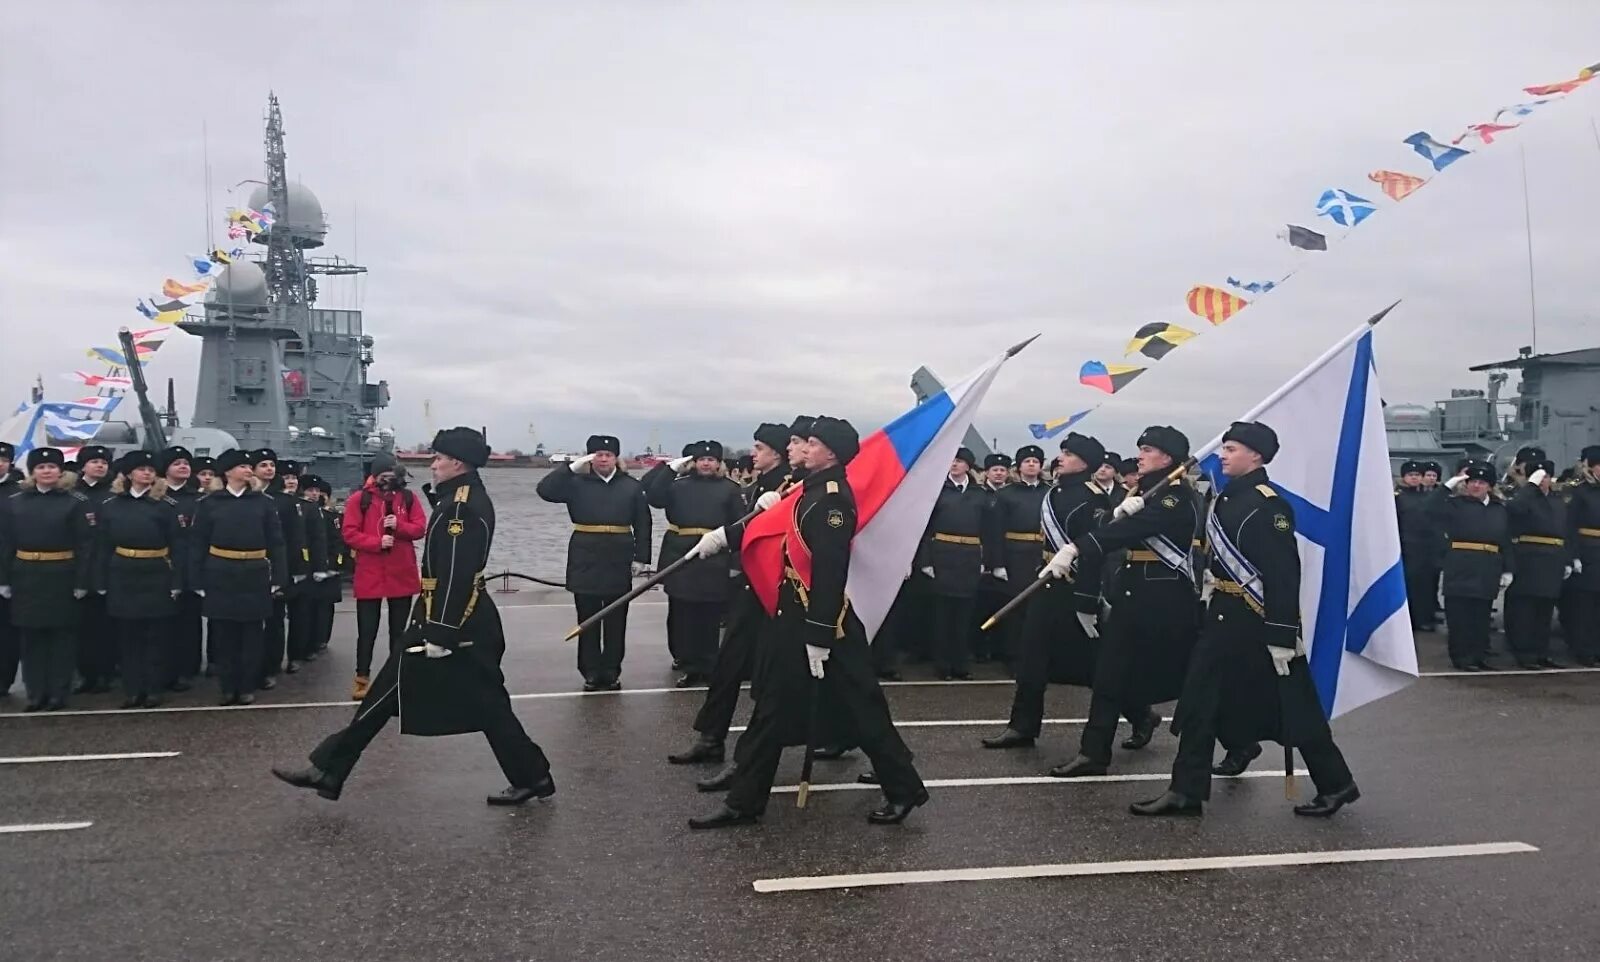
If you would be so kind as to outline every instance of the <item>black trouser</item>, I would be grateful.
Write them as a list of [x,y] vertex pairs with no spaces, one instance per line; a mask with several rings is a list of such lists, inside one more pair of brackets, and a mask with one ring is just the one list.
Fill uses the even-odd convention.
[[209,618],[208,623],[208,641],[215,646],[217,675],[221,692],[226,696],[252,694],[258,686],[261,676],[265,627],[262,621],[240,621]]
[[[1575,658],[1587,662],[1600,656],[1600,591],[1576,589],[1574,600],[1574,625],[1566,634],[1567,648]],[[4,680],[4,666],[0,664],[0,681]]]
[[[619,679],[624,658],[628,610],[629,606],[624,605],[581,633],[578,646],[577,665],[580,674],[587,681],[609,684]],[[622,595],[600,595],[574,594],[575,609],[580,624]]]
[[937,668],[948,674],[965,673],[968,669],[968,640],[974,600],[972,596],[960,597],[944,595],[932,595],[932,611],[933,656]]
[[117,645],[114,625],[107,613],[105,596],[94,592],[75,602],[81,607],[76,655],[78,672],[86,683],[108,683],[117,672]]
[[1464,667],[1484,659],[1490,654],[1490,619],[1493,601],[1489,599],[1446,595],[1444,600],[1447,625],[1449,656],[1455,667]]
[[48,701],[64,702],[71,691],[77,651],[78,628],[70,627],[53,627],[49,628],[19,628],[22,673],[28,700],[33,703]]
[[705,700],[692,727],[705,738],[720,742],[725,740],[735,712],[741,684],[751,677],[756,641],[767,619],[766,612],[752,589],[744,588],[735,598],[731,606],[720,648],[716,655]]
[[1131,721],[1148,719],[1152,712],[1149,704],[1130,704],[1126,699],[1107,693],[1097,686],[1092,692],[1087,722],[1081,734],[1079,753],[1099,764],[1106,765],[1110,763],[1117,725],[1119,717],[1125,717]]
[[[1185,715],[1179,745],[1172,772],[1171,789],[1191,799],[1203,801],[1210,799],[1214,750],[1218,738],[1217,719],[1213,716],[1195,716]],[[1330,733],[1325,730],[1322,736],[1296,747],[1304,761],[1319,795],[1329,795],[1343,790],[1353,784],[1353,775]],[[1224,746],[1236,739],[1244,744],[1232,746],[1230,750],[1251,744],[1246,738],[1225,739]]]
[[169,685],[180,679],[193,678],[200,673],[203,630],[202,608],[204,600],[190,592],[182,592],[177,600],[176,613],[168,622],[169,632],[164,645],[165,655],[163,683]]
[[318,606],[318,617],[317,628],[315,636],[316,646],[318,650],[326,649],[330,644],[335,616],[336,602],[332,601],[319,601]]
[[1009,600],[1009,596],[1002,590],[991,585],[981,587],[975,598],[970,621],[969,635],[970,647],[974,658],[979,661],[996,660],[1010,662],[1014,656],[1007,647],[1008,637],[1003,626],[999,625],[987,632],[982,630],[982,625]]
[[1438,568],[1424,564],[1407,562],[1404,569],[1411,623],[1414,629],[1426,629],[1433,625],[1436,615],[1436,596],[1439,574]]
[[0,598],[0,696],[9,690],[16,680],[20,663],[20,637],[18,631],[10,622],[10,599]]
[[[399,711],[399,656],[391,656],[383,665],[349,725],[325,738],[310,754],[310,762],[335,783],[344,782],[369,743]],[[484,703],[485,719],[484,734],[509,783],[516,787],[533,787],[549,776],[549,762],[539,746],[529,738],[513,711],[509,696],[502,684]]]
[[920,598],[916,597],[909,588],[909,582],[903,582],[899,591],[875,637],[871,640],[872,661],[876,672],[880,675],[894,673],[898,669],[899,651],[903,639],[911,628],[915,609]]
[[[305,662],[313,650],[317,603],[303,592],[288,600],[288,628],[287,651],[289,660],[295,662]],[[302,589],[309,589],[310,580],[301,584]]]
[[717,659],[719,630],[726,603],[718,601],[691,601],[669,597],[668,626],[669,648],[673,647],[673,639],[676,634],[676,646],[672,653],[674,659],[680,661],[687,675],[704,677],[711,673]]
[[[1064,647],[1071,644],[1086,645],[1090,642],[1080,634],[1074,611],[1056,603],[1050,613],[1072,620],[1070,624],[1054,624],[1050,618],[1043,617],[1045,610],[1034,613],[1028,630],[1022,632],[1021,649],[1017,656],[1016,684],[1008,727],[1022,736],[1038,738],[1042,731],[1046,690],[1058,663],[1063,661]],[[1132,726],[1146,723],[1151,712],[1148,705],[1129,705],[1120,710]],[[1109,721],[1109,733],[1104,736],[1104,759],[1094,756],[1098,760],[1109,763],[1111,743],[1114,739],[1117,717],[1114,700],[1102,699],[1104,705],[1114,706]],[[1029,618],[1029,610],[1014,611],[1010,617],[1022,623]],[[1044,605],[1054,599],[1036,598],[1031,601],[1032,605]],[[1092,697],[1090,717],[1094,718]]]
[[[780,700],[797,697],[826,698],[839,726],[854,733],[878,776],[884,796],[894,804],[910,804],[925,790],[910,753],[894,726],[887,702],[876,679],[869,650],[861,638],[846,638],[833,646],[820,685],[808,678],[803,686],[774,685],[772,690],[763,690],[748,731],[741,737],[735,756],[739,770],[725,802],[734,811],[755,814],[765,811],[784,745],[784,720],[791,712],[808,710],[809,706],[766,704],[768,699]],[[774,643],[793,643],[787,637]]]
[[357,632],[356,675],[370,676],[375,642],[385,604],[388,610],[388,626],[389,650],[391,654],[400,647],[413,605],[413,596],[384,599],[357,599]]
[[1510,594],[1505,595],[1505,628],[1507,645],[1520,665],[1530,666],[1548,657],[1552,622],[1556,599]]
[[165,647],[170,629],[170,619],[118,619],[116,623],[120,652],[121,673],[124,693],[130,697],[147,696],[160,690],[167,681]]
[[287,601],[282,597],[274,597],[271,612],[265,622],[262,649],[261,678],[275,677],[281,673],[286,652],[286,637]]

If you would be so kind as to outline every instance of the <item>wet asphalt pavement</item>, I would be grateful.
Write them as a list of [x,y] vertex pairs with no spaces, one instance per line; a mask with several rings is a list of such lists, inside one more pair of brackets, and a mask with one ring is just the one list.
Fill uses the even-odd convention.
[[[249,709],[215,709],[210,689],[174,698],[169,710],[117,713],[113,696],[77,699],[74,715],[0,717],[0,827],[92,822],[84,829],[0,832],[0,960],[548,959],[552,960],[965,959],[1593,959],[1600,953],[1599,672],[1430,677],[1334,726],[1365,797],[1328,822],[1293,817],[1278,776],[1219,782],[1204,819],[1143,821],[1125,814],[1126,803],[1159,793],[1176,744],[1164,730],[1144,752],[1118,752],[1111,773],[1157,775],[1154,781],[933,787],[933,801],[898,828],[867,825],[876,791],[817,792],[804,812],[779,793],[760,826],[691,834],[683,820],[716,804],[692,786],[709,768],[667,766],[663,756],[686,745],[702,693],[671,690],[659,596],[633,610],[623,693],[579,695],[566,605],[506,608],[509,686],[521,721],[551,757],[559,790],[552,800],[506,811],[482,803],[504,783],[481,736],[427,739],[380,735],[334,804],[274,782],[269,765],[300,762],[317,739],[348,719],[353,617],[341,612],[332,651]],[[1520,841],[1538,851],[1444,859],[957,882],[761,894],[753,882],[802,876],[1472,844]],[[1072,753],[1079,725],[1051,724],[1037,748],[994,753],[977,745],[999,725],[908,725],[902,730],[928,780],[1032,776]],[[899,722],[1004,719],[1011,688],[991,665],[978,683],[898,684],[887,689]],[[16,764],[24,756],[176,751],[177,757]],[[858,754],[817,765],[819,783],[849,783],[867,764]],[[1087,693],[1055,687],[1047,705],[1052,718],[1082,718]],[[1425,672],[1446,669],[1441,636],[1421,636]],[[1254,770],[1281,770],[1281,750],[1269,745]],[[801,753],[787,755],[778,784],[795,783]],[[0,700],[0,714],[21,709],[16,693]],[[501,605],[541,601],[526,592]]]

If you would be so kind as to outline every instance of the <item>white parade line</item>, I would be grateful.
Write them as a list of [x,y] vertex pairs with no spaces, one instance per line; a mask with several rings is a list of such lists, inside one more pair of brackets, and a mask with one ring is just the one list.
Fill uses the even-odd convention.
[[0,764],[17,764],[129,760],[178,757],[181,753],[177,751],[160,751],[158,752],[142,752],[99,754],[30,756],[0,757]]
[[1538,848],[1520,841],[1470,844],[1258,854],[1188,858],[1027,865],[759,879],[752,883],[757,893],[829,890],[882,886],[956,882],[976,882],[1018,879],[1073,877],[1254,868],[1425,860],[1539,852]]
[[[893,721],[896,728],[976,727],[1003,727],[1009,724],[1009,719],[963,719],[941,720],[905,720],[897,719]],[[1041,722],[1046,725],[1082,725],[1088,722],[1088,718],[1063,718],[1061,719],[1045,719]],[[729,733],[745,732],[747,726],[730,726]],[[1170,721],[1170,717],[1162,717],[1161,723]]]
[[[353,700],[310,702],[262,703],[234,706],[204,705],[127,709],[80,709],[33,714],[17,712],[0,712],[0,720],[16,718],[36,718],[43,719],[79,716],[121,715],[349,707],[357,705]],[[536,700],[692,693],[705,693],[707,686],[680,687],[627,688],[617,691],[584,692],[580,691],[536,692],[510,695],[512,700]],[[1600,673],[1600,668],[1571,667],[1558,669],[1513,669],[1485,672],[1441,671],[1420,673],[1421,678],[1452,678],[1461,677],[1491,680],[1497,677],[1552,676],[1566,674]],[[882,688],[1013,686],[1014,679],[1005,679],[880,681]],[[1005,724],[1005,721],[984,720],[968,722],[927,722],[925,728],[948,724],[973,725]],[[1083,720],[1056,720],[1046,724],[1083,724]],[[901,726],[917,727],[916,723],[898,722]],[[740,689],[748,689],[748,683],[743,683]]]
[[13,834],[76,830],[90,827],[95,823],[87,821],[81,822],[44,823],[9,825],[0,825],[0,834]]
[[[1091,784],[1170,781],[1171,775],[1167,772],[1155,772],[1061,778],[1046,775],[939,779],[930,779],[923,782],[927,788],[948,788],[1039,785],[1068,786],[1078,784]],[[841,791],[879,791],[881,786],[851,781],[844,783],[811,784],[810,793]],[[1213,776],[1215,780],[1226,781],[1245,779],[1284,777],[1284,770],[1265,770],[1261,771],[1249,771],[1237,776]],[[774,786],[773,793],[797,793],[798,785]],[[1298,769],[1294,772],[1298,776],[1309,776],[1308,770]]]

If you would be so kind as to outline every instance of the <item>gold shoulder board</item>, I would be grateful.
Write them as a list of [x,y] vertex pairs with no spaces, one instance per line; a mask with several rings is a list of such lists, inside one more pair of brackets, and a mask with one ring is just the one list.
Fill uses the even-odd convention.
[[1272,498],[1276,496],[1275,490],[1269,485],[1266,484],[1256,485],[1256,490],[1264,497]]
[[838,483],[835,481],[830,481],[826,483],[826,492],[829,494],[838,494],[840,490]]
[[456,490],[453,500],[454,503],[465,503],[469,500],[470,494],[470,486],[464,485]]

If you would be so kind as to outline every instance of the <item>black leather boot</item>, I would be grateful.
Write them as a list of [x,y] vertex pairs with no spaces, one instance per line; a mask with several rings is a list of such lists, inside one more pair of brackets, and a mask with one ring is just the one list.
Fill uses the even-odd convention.
[[667,756],[669,763],[677,765],[707,763],[722,763],[725,756],[725,746],[723,740],[701,734],[687,750]]

